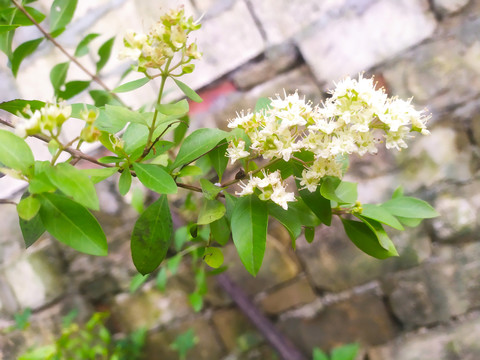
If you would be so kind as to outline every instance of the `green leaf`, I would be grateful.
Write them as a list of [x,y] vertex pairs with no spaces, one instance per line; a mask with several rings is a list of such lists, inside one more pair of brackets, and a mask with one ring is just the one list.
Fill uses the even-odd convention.
[[115,38],[116,37],[113,37],[108,40],[102,45],[101,46],[98,51],[98,54],[100,58],[96,64],[96,72],[99,73],[101,69],[105,66],[108,61],[110,57]]
[[260,111],[269,109],[270,107],[271,101],[269,98],[263,97],[261,97],[257,100],[254,111],[256,112],[260,112]]
[[98,113],[99,109],[95,106],[90,104],[82,103],[73,103],[75,104],[71,104],[72,109],[71,116],[73,118],[82,119],[82,112],[92,110]]
[[112,167],[110,168],[86,169],[82,169],[81,171],[88,176],[93,183],[96,184],[108,178],[117,172],[119,168],[117,167]]
[[404,230],[404,229],[400,222],[391,214],[387,210],[383,208],[379,205],[371,204],[362,204],[362,211],[360,215],[363,217],[375,220],[384,224],[392,227],[398,230]]
[[136,210],[139,214],[143,213],[144,209],[144,205],[145,195],[143,190],[139,187],[134,187],[131,192],[131,204],[132,208]]
[[318,348],[314,348],[313,355],[313,360],[329,360],[328,356],[321,350]]
[[392,199],[395,198],[403,197],[404,193],[404,190],[402,186],[398,186],[395,190],[392,195]]
[[306,189],[300,190],[299,191],[300,196],[304,202],[312,211],[318,218],[321,222],[328,226],[330,226],[332,218],[332,213],[330,200],[327,199],[321,195],[319,186],[314,193]]
[[315,228],[313,227],[305,227],[305,231],[304,232],[306,241],[309,243],[312,243],[314,239],[315,235]]
[[210,200],[214,200],[217,196],[223,189],[224,188],[215,185],[206,179],[200,179],[200,183],[201,185],[202,191],[206,198]]
[[231,223],[231,218],[238,199],[237,197],[232,195],[228,193],[225,193],[225,198],[226,212],[225,216],[228,220],[229,223]]
[[422,221],[423,219],[412,218],[408,218],[397,216],[397,218],[404,226],[411,227],[415,227],[419,225]]
[[164,170],[160,167],[156,165],[134,163],[133,167],[138,178],[143,185],[148,188],[158,193],[165,194],[173,194],[177,192],[177,186],[175,182],[171,176]]
[[381,246],[386,250],[391,252],[394,256],[398,256],[398,252],[397,252],[393,243],[384,229],[381,223],[374,220],[365,218],[360,215],[356,216],[365,223],[375,234]]
[[336,202],[340,204],[352,204],[356,202],[357,198],[357,184],[355,183],[342,181],[335,177],[327,176],[323,181],[320,190],[321,195],[328,199]]
[[[320,187],[317,187],[315,191],[311,192],[307,189],[301,189],[300,181],[297,179],[301,178],[303,169],[303,165],[298,163],[294,163],[294,172],[296,185],[300,196],[306,206],[311,209],[311,210],[324,225],[331,226],[332,217],[331,202],[320,194]],[[305,158],[304,160],[310,160]]]
[[184,138],[189,126],[189,119],[188,115],[187,115],[179,119],[183,121],[181,122],[180,122],[174,130],[174,134],[173,141],[176,145],[180,144]]
[[211,223],[210,226],[211,235],[212,239],[216,241],[219,244],[223,246],[227,244],[230,238],[230,229],[226,218],[225,216]]
[[265,251],[268,219],[268,209],[266,203],[260,200],[255,195],[249,195],[239,199],[236,203],[232,216],[231,225],[233,241],[235,245],[241,260],[248,272],[255,277],[260,269]]
[[357,344],[350,344],[335,348],[334,348],[331,353],[331,360],[355,360],[355,358],[357,354],[359,349],[359,345]]
[[96,160],[99,162],[103,164],[116,163],[118,163],[123,161],[126,160],[122,158],[117,156],[105,156],[98,159]]
[[177,274],[181,261],[183,258],[183,257],[181,253],[180,254],[176,254],[176,255],[168,259],[167,264],[166,263],[169,272],[173,275]]
[[45,193],[38,196],[41,202],[41,207],[39,213],[42,221],[47,231],[58,240],[78,251],[93,255],[102,256],[107,255],[107,241],[102,229],[91,213],[84,207],[67,197],[55,194]]
[[267,202],[268,209],[268,213],[280,222],[287,230],[291,238],[292,244],[295,244],[295,240],[301,235],[302,227],[302,223],[297,213],[293,207],[289,206],[287,210],[272,202]]
[[343,203],[350,204],[354,204],[357,200],[358,196],[357,187],[357,183],[349,182],[345,181],[341,181],[335,191],[336,195],[341,199],[342,199]]
[[119,192],[123,197],[127,194],[130,189],[132,181],[132,178],[131,173],[129,169],[124,169],[120,176],[119,183]]
[[167,287],[167,282],[168,278],[167,273],[167,269],[164,265],[164,267],[162,267],[158,273],[156,278],[155,279],[155,284],[160,291],[164,292]]
[[99,114],[94,124],[99,130],[107,132],[111,134],[114,134],[122,130],[127,124],[126,118],[120,117],[110,116],[105,109],[100,109]]
[[79,42],[79,43],[75,51],[74,56],[76,57],[80,57],[85,55],[88,54],[89,50],[89,46],[90,42],[96,38],[101,34],[96,33],[92,33],[87,35]]
[[434,218],[440,215],[426,202],[417,198],[409,197],[399,197],[389,200],[380,206],[393,215],[408,218],[422,219],[427,218]]
[[221,249],[214,247],[207,247],[204,252],[203,259],[207,265],[213,268],[218,268],[222,265],[224,261],[224,257],[222,252]]
[[36,100],[29,100],[18,99],[0,103],[0,109],[8,112],[15,115],[27,116],[28,115],[24,110],[29,106],[32,111],[39,110],[45,106],[45,102],[40,101]]
[[[13,10],[15,14],[13,19],[11,24],[15,24],[23,26],[31,26],[35,24],[24,14],[24,13],[13,8],[7,10]],[[32,17],[37,23],[41,23],[45,18],[46,16],[38,10],[34,8],[26,6],[25,5],[25,9]]]
[[175,103],[169,104],[159,104],[155,107],[160,113],[169,116],[177,117],[179,118],[186,115],[187,114],[189,110],[189,106],[187,101],[186,100],[182,100],[180,101]]
[[229,134],[219,129],[202,128],[195,131],[188,136],[184,141],[172,166],[172,170],[182,165],[192,162],[199,157],[205,154],[211,150],[222,140]]
[[36,194],[44,192],[53,192],[57,189],[52,183],[47,173],[51,167],[50,162],[46,161],[35,161],[34,175],[30,182],[28,190],[31,194]]
[[50,31],[51,33],[64,28],[69,24],[73,17],[77,4],[77,0],[54,0],[51,7],[50,12]]
[[29,174],[33,170],[34,160],[33,154],[27,143],[21,138],[6,130],[0,129],[0,162],[4,164],[7,167],[20,171],[24,174]]
[[38,47],[44,38],[40,38],[24,42],[15,49],[12,55],[11,62],[11,69],[14,76],[16,78],[21,63],[25,58],[33,53]]
[[197,166],[194,166],[190,165],[181,169],[180,171],[176,176],[180,178],[182,177],[191,176],[198,176],[202,174],[203,173],[202,169]]
[[134,227],[131,238],[131,249],[133,262],[138,271],[142,274],[150,273],[156,269],[165,257],[172,240],[173,228],[172,220],[166,195],[163,195],[145,210],[138,219]]
[[107,104],[105,107],[105,113],[110,119],[114,119],[114,121],[124,124],[124,126],[129,122],[143,125],[146,127],[148,124],[145,114],[140,113],[137,111],[133,111],[129,109],[124,106],[114,106]]
[[174,80],[177,85],[186,96],[195,102],[200,103],[203,101],[202,99],[197,93],[184,83],[176,79],[174,79]]
[[347,235],[354,244],[361,250],[367,254],[376,258],[381,259],[385,259],[389,257],[395,256],[398,254],[394,248],[390,251],[383,248],[380,244],[376,235],[365,223],[341,218],[345,231]]
[[0,34],[13,30],[14,30],[21,25],[14,24],[16,25],[0,25]]
[[197,292],[194,292],[188,296],[189,300],[189,301],[195,312],[199,312],[202,309],[203,305],[203,296]]
[[90,85],[92,81],[70,81],[65,84],[65,90],[58,90],[57,93],[57,97],[66,100],[70,99],[75,96],[87,89]]
[[188,351],[194,347],[197,341],[194,330],[190,329],[176,337],[174,341],[170,346],[171,348],[179,353],[179,360],[185,360],[187,355]]
[[200,210],[197,222],[198,225],[204,225],[209,224],[223,217],[226,211],[224,204],[217,200],[212,200],[204,199],[202,206]]
[[[19,222],[20,228],[22,232],[23,237],[26,248],[30,247],[34,243],[36,242],[41,235],[45,232],[45,228],[41,220],[39,213],[37,212],[35,216],[31,219],[27,221],[19,217]],[[30,193],[26,192],[22,195],[22,199],[28,198]]]
[[145,275],[140,274],[136,274],[131,280],[129,289],[130,293],[134,293],[135,292],[148,280],[149,276],[149,274]]
[[159,290],[163,292],[165,291],[168,277],[167,276],[167,271],[166,267],[162,267],[158,273],[155,281],[156,285]]
[[223,174],[228,164],[228,158],[225,156],[228,145],[226,142],[225,144],[215,148],[211,151],[208,154],[209,159],[219,178],[219,183],[220,181],[221,183]]
[[57,350],[55,345],[46,345],[48,346],[44,346],[37,348],[33,349],[21,355],[18,359],[19,360],[39,360],[50,359],[54,357],[57,353]]
[[137,89],[143,86],[149,82],[151,78],[146,77],[128,82],[119,86],[115,88],[112,92],[116,93],[120,93],[127,92]]
[[104,90],[98,90],[100,89],[96,90],[93,90],[89,91],[89,95],[91,96],[94,101],[94,105],[98,107],[104,106],[106,104],[117,105],[121,105],[121,103],[116,99],[108,92]]
[[19,202],[17,206],[17,210],[19,217],[23,219],[28,221],[32,219],[38,212],[40,208],[40,201],[32,196],[27,196],[29,197],[24,198]]
[[84,206],[95,210],[99,210],[99,202],[94,185],[87,175],[73,166],[67,163],[62,163],[50,168],[47,172],[52,183],[65,194],[72,197],[76,201]]

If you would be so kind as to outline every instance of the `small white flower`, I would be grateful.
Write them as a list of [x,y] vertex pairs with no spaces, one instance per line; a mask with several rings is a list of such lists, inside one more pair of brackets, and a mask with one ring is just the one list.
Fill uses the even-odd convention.
[[249,152],[245,150],[245,143],[243,140],[239,140],[237,145],[234,144],[234,142],[230,142],[228,147],[227,150],[227,156],[230,158],[231,164],[234,164],[237,160],[250,156]]

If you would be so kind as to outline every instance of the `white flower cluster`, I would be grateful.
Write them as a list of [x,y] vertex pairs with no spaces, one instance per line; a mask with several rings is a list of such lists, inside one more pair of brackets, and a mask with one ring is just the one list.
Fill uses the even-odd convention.
[[182,56],[183,72],[189,72],[193,71],[193,64],[185,65],[193,59],[200,59],[201,53],[197,51],[197,46],[194,42],[187,46],[187,38],[189,33],[200,28],[200,24],[195,23],[192,17],[186,19],[184,13],[184,8],[170,11],[161,18],[160,22],[152,26],[148,34],[137,33],[132,30],[127,31],[124,40],[125,48],[120,51],[119,56],[120,59],[128,58],[138,62],[138,70],[144,72],[148,68],[159,68],[164,65],[167,60],[173,58],[176,52],[182,51]]
[[425,112],[415,110],[410,100],[406,101],[396,98],[389,98],[383,89],[376,89],[373,79],[364,78],[360,75],[358,80],[349,77],[338,83],[324,104],[313,107],[296,93],[280,98],[272,99],[268,109],[256,113],[240,114],[228,124],[229,128],[242,128],[251,140],[250,151],[245,150],[245,144],[235,141],[230,144],[227,154],[233,163],[240,158],[261,156],[266,159],[281,158],[288,162],[297,151],[308,151],[314,154],[314,161],[303,170],[300,184],[313,193],[323,177],[330,176],[342,177],[342,164],[338,157],[355,153],[361,156],[367,153],[376,154],[378,145],[384,138],[387,149],[395,148],[399,150],[407,147],[406,140],[412,130],[427,135],[426,123],[429,117]]
[[269,174],[264,171],[262,172],[263,178],[251,176],[247,184],[240,182],[242,188],[242,192],[236,192],[236,195],[243,196],[255,193],[254,192],[255,188],[259,189],[262,193],[258,197],[263,200],[271,200],[279,205],[286,210],[288,209],[288,202],[295,201],[295,195],[291,192],[287,192],[284,182],[282,180],[280,171],[278,170]]
[[42,108],[33,112],[31,111],[29,107],[23,111],[29,115],[29,119],[25,119],[16,125],[15,132],[18,136],[24,138],[27,136],[38,134],[51,135],[55,129],[59,129],[66,120],[71,116],[72,110],[71,106],[66,104],[66,102],[62,102],[57,104],[52,104],[48,103]]

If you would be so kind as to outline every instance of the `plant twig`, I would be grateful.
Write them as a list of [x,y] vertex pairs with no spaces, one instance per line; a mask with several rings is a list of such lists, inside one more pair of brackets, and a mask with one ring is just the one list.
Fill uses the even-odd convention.
[[0,199],[0,204],[6,204],[17,205],[17,203],[11,200],[5,199]]
[[12,3],[33,23],[44,36],[48,40],[54,44],[69,60],[75,64],[84,72],[94,81],[102,87],[103,89],[112,94],[112,96],[123,104],[123,102],[115,93],[111,93],[111,89],[95,74],[91,72],[83,65],[73,56],[67,52],[65,48],[59,43],[34,19],[22,5],[15,0],[11,0]]
[[291,341],[277,330],[271,322],[253,303],[247,296],[242,289],[237,286],[225,273],[223,273],[216,276],[217,282],[232,299],[243,313],[256,327],[270,344],[278,353],[283,360],[306,360],[305,356],[293,345]]
[[[66,147],[62,150],[69,153],[75,158],[80,158],[82,159],[103,167],[116,167],[113,165],[100,163],[93,157],[86,154],[79,150],[70,147]],[[47,143],[52,139],[42,135],[34,135],[32,136],[36,138]],[[15,128],[15,126],[6,120],[0,119],[0,123],[12,128]]]

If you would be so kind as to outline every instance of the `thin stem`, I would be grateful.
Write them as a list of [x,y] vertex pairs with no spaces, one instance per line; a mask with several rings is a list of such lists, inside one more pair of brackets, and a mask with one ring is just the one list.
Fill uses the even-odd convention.
[[184,123],[188,125],[185,121],[179,119],[179,120],[174,121],[167,126],[162,132],[152,143],[148,148],[145,148],[140,158],[136,160],[136,162],[140,162],[141,161],[147,156],[155,145],[162,137],[167,131],[168,129],[176,123]]
[[154,114],[151,126],[149,130],[149,131],[146,148],[144,149],[148,149],[148,147],[150,147],[155,129],[156,121],[158,114],[158,106],[161,102],[161,100],[163,93],[165,84],[168,77],[168,69],[172,59],[170,58],[167,62],[165,66],[165,70],[162,73],[162,78],[158,96],[154,112]]
[[208,154],[212,151],[220,147],[221,146],[225,145],[227,143],[219,143],[214,147],[206,152],[200,155],[194,159],[188,162],[180,167],[180,171],[187,166],[196,161],[202,157]]
[[0,199],[0,204],[6,204],[17,205],[17,203],[11,200],[5,199]]
[[[67,147],[62,150],[69,153],[72,155],[77,158],[81,158],[82,159],[103,167],[116,167],[113,165],[100,163],[93,157],[86,154],[79,150],[69,147]],[[42,141],[48,143],[52,139],[48,137],[43,135],[32,135],[32,137],[34,137]],[[5,125],[11,128],[15,128],[15,126],[6,120],[0,119],[0,123]]]
[[[36,26],[46,39],[53,43],[66,57],[75,64],[93,80],[97,83],[108,92],[111,92],[110,88],[95,74],[91,72],[84,66],[73,56],[66,51],[64,47],[60,44],[32,17],[24,7],[15,0],[10,0],[31,22]],[[123,104],[122,100],[115,94],[113,92],[112,94],[115,98]]]

